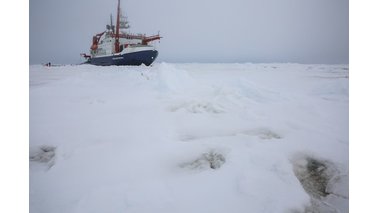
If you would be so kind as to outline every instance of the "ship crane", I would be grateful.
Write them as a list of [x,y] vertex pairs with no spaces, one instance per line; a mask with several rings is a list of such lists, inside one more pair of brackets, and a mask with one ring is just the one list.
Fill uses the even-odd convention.
[[150,36],[148,37],[144,37],[142,40],[142,44],[145,45],[146,45],[150,42],[156,40],[160,40],[162,38],[159,34],[157,35]]
[[98,48],[98,44],[101,37],[106,31],[103,32],[98,34],[97,33],[94,37],[93,35],[92,44],[92,45],[90,49],[92,50],[96,50]]

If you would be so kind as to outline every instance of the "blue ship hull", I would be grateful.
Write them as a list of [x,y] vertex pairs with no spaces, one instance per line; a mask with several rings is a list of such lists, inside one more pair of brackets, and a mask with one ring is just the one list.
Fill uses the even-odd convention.
[[137,66],[143,64],[147,66],[151,65],[157,57],[158,55],[158,51],[156,50],[146,50],[144,51],[140,51],[131,53],[127,53],[119,55],[113,55],[109,56],[99,57],[90,58],[87,62],[87,63],[95,65],[105,66],[116,65],[133,65]]

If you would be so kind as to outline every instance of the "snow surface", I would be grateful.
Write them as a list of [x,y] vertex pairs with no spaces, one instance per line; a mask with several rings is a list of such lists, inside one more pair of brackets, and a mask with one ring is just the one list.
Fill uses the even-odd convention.
[[[124,212],[133,213],[152,212],[177,213],[194,212],[198,213],[221,212],[348,212],[349,143],[348,132],[349,89],[348,76],[348,65],[257,64],[181,64],[157,63],[150,67],[132,67],[122,66],[100,67],[88,65],[49,67],[30,65],[30,212],[48,213],[61,212]],[[310,164],[316,173],[309,172]]]

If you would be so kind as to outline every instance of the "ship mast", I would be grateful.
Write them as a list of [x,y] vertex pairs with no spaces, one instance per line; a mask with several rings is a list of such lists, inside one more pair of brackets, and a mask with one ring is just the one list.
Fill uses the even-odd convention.
[[120,20],[120,0],[118,0],[117,15],[116,27],[115,42],[115,53],[119,53],[121,51],[119,51],[120,49],[119,44],[119,40],[120,34],[119,36]]

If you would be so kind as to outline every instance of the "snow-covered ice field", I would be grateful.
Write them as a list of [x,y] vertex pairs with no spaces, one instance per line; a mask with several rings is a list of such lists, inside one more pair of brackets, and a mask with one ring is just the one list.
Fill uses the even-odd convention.
[[260,64],[182,64],[157,63],[150,67],[100,67],[89,65],[46,67],[35,65],[30,66],[30,213],[76,212],[101,213],[123,212],[132,213],[177,213],[284,212],[348,212],[349,152],[348,124],[349,100],[348,65]]

